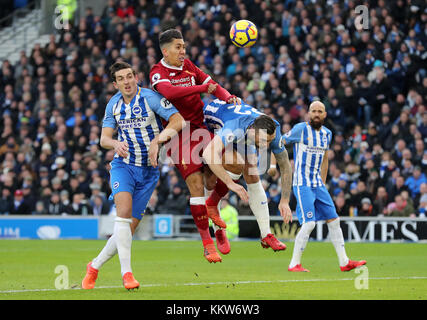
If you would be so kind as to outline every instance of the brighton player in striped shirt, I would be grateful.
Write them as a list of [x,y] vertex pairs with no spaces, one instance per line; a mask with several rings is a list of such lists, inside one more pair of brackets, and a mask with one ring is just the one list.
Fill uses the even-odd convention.
[[[291,185],[291,177],[292,173],[286,149],[281,141],[281,132],[279,123],[251,106],[243,102],[239,105],[235,104],[228,104],[223,101],[216,99],[204,107],[204,115],[207,126],[216,135],[205,149],[203,156],[211,169],[219,179],[212,193],[206,201],[207,209],[210,215],[219,215],[218,204],[221,199],[230,190],[236,189],[236,182],[243,174],[247,187],[248,201],[251,209],[256,218],[260,230],[261,244],[264,248],[271,248],[275,251],[285,250],[286,246],[278,240],[270,231],[270,221],[267,197],[258,174],[267,168],[267,152],[268,148],[273,153],[281,171],[281,182],[282,190],[279,210],[286,224],[293,219],[289,204]],[[217,246],[221,253],[226,254],[230,252],[230,245],[225,236],[221,237],[216,236],[217,240]],[[214,225],[215,233],[217,236],[219,227]]]
[[328,151],[332,138],[332,132],[322,125],[327,115],[324,104],[319,101],[315,101],[309,105],[309,122],[302,122],[295,125],[289,132],[281,137],[285,144],[293,143],[294,164],[293,187],[293,192],[297,200],[297,206],[296,211],[299,222],[302,226],[296,237],[292,259],[287,270],[293,272],[308,272],[301,264],[301,257],[317,220],[325,220],[327,224],[331,241],[335,248],[338,258],[341,271],[349,271],[355,268],[366,264],[366,260],[358,261],[350,260],[346,254],[343,235],[340,225],[340,220],[338,216],[332,199],[325,186],[328,168]]
[[[112,193],[117,212],[113,233],[106,245],[97,257],[87,265],[87,273],[82,282],[82,289],[92,289],[95,285],[99,268],[117,253],[119,257],[123,282],[126,289],[138,288],[139,284],[133,276],[131,268],[131,251],[132,235],[142,218],[149,200],[159,179],[159,170],[150,163],[150,155],[158,151],[158,145],[167,142],[185,126],[185,121],[176,108],[165,98],[152,90],[139,87],[137,84],[138,78],[130,65],[124,62],[115,62],[110,69],[110,74],[115,88],[119,90],[108,102],[103,122],[100,143],[104,149],[114,149],[115,153],[114,159],[111,163],[110,178]],[[163,129],[161,118],[168,121],[168,125]],[[118,128],[118,138],[114,140],[113,135],[116,128]]]

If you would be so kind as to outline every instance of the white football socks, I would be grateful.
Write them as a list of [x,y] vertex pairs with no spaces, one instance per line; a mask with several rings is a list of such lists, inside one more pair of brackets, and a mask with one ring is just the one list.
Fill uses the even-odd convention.
[[308,221],[310,222],[303,223],[295,239],[292,259],[289,265],[289,268],[292,268],[301,263],[301,259],[303,252],[304,251],[308,241],[311,233],[315,226],[315,222],[313,221]]
[[260,180],[257,183],[247,184],[247,187],[249,199],[249,205],[252,211],[255,216],[260,230],[261,238],[266,237],[270,232],[271,234],[270,227],[270,220],[268,204],[267,195],[266,197],[265,191]]
[[329,231],[329,234],[331,241],[335,248],[335,250],[337,254],[340,266],[344,266],[348,264],[349,259],[346,254],[343,235],[342,230],[340,226],[340,219],[338,218],[328,223],[327,223]]
[[122,277],[126,272],[132,272],[131,267],[131,254],[132,234],[130,224],[131,226],[132,219],[127,219],[116,217],[115,221],[114,230],[115,240],[120,261]]
[[100,253],[96,258],[94,258],[91,264],[92,267],[98,270],[108,261],[114,256],[117,254],[117,247],[115,238],[116,238],[115,234],[113,232],[113,234],[108,240],[106,244]]

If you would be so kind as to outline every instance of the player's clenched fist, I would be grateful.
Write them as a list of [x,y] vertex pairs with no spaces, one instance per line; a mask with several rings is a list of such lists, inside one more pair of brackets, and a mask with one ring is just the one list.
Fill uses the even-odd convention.
[[212,94],[216,91],[218,84],[215,83],[215,84],[210,83],[208,86],[208,90],[207,93]]
[[114,146],[114,151],[120,156],[124,158],[125,158],[128,156],[128,152],[129,148],[128,143],[124,141],[116,141],[115,145]]

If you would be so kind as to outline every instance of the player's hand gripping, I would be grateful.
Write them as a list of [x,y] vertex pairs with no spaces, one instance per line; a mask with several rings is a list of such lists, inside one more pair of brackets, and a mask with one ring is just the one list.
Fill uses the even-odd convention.
[[283,218],[285,224],[292,222],[292,212],[290,208],[288,203],[284,201],[280,201],[278,208],[279,208],[280,213]]
[[243,201],[247,202],[249,201],[249,197],[247,192],[245,188],[242,186],[232,181],[231,183],[227,184],[228,189],[236,193]]
[[116,141],[115,145],[114,146],[114,151],[121,157],[126,158],[128,155],[128,151],[129,147],[127,142],[125,141]]
[[234,95],[231,95],[227,101],[226,102],[230,104],[233,103],[234,105],[238,104],[236,105],[241,105],[241,99]]

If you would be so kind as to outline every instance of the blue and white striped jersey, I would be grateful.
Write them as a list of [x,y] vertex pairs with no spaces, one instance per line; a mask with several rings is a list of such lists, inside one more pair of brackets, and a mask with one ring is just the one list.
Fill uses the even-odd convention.
[[114,157],[118,160],[128,164],[139,166],[151,166],[148,156],[148,150],[150,143],[163,129],[161,118],[168,121],[170,116],[179,111],[165,98],[159,94],[149,89],[138,87],[137,94],[129,104],[125,104],[120,91],[112,97],[108,103],[106,109],[102,127],[118,128],[118,140],[127,142],[129,146],[129,155],[125,158],[119,157],[116,153]]
[[[204,106],[203,112],[206,124],[209,130],[213,132],[216,130],[215,134],[221,137],[224,147],[231,143],[238,143],[245,137],[248,127],[253,124],[256,118],[263,114],[255,108],[243,102],[241,105],[228,104],[222,100],[217,99]],[[276,154],[284,151],[284,146],[281,142],[281,134],[280,125],[276,120],[272,120],[276,123],[276,136],[270,145],[271,151]]]
[[294,144],[293,149],[294,165],[293,186],[301,186],[318,187],[324,185],[321,176],[321,166],[325,153],[329,148],[332,138],[332,133],[330,130],[323,126],[318,130],[313,129],[308,122],[302,122],[297,124],[289,131],[283,137],[285,144],[292,143]]

